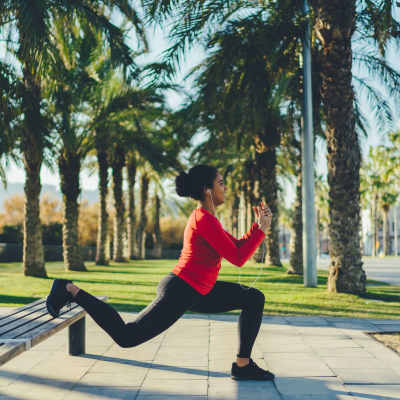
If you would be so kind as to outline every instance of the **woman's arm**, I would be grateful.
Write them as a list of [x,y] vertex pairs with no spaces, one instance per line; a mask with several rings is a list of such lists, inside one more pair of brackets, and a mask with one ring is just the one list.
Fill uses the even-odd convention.
[[245,241],[246,242],[248,240],[254,230],[255,229],[259,229],[259,227],[257,223],[253,223],[249,231],[246,233],[239,239],[235,237],[228,232],[224,230],[224,231],[232,241],[233,242],[234,242],[237,247],[241,247]]
[[[265,237],[265,233],[256,226],[250,231],[250,235],[245,240],[241,242],[239,246],[233,241],[228,233],[224,231],[219,221],[213,216],[206,214],[197,222],[197,228],[200,235],[223,257],[233,264],[241,267],[252,255]],[[232,238],[237,241],[239,239]]]

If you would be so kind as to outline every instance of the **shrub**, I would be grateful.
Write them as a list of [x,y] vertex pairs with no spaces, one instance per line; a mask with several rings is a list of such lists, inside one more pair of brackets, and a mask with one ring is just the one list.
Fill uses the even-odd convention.
[[175,249],[179,249],[182,247],[183,237],[184,230],[186,225],[187,219],[183,217],[172,217],[170,216],[161,218],[160,222],[160,226],[163,245],[164,248]]

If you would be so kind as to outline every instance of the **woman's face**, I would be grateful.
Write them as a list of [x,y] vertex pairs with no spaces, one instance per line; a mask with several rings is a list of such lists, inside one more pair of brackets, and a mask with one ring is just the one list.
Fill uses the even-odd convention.
[[223,178],[218,172],[217,175],[213,183],[212,194],[212,198],[215,206],[217,206],[223,203],[224,203],[225,197],[225,193],[226,187],[224,183]]

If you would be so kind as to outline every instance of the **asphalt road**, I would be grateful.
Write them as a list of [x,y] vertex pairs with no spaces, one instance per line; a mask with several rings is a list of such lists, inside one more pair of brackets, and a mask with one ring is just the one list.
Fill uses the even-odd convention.
[[[363,267],[367,274],[367,279],[371,279],[385,282],[391,285],[400,285],[400,257],[389,257],[385,258],[375,257],[364,257],[363,259],[364,263]],[[318,269],[328,269],[330,259],[328,258],[317,260]]]

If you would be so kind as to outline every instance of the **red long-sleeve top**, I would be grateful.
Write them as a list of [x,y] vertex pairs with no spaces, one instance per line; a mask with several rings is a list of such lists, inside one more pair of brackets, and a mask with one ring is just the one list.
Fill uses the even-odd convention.
[[258,224],[254,223],[249,231],[242,238],[237,239],[224,230],[219,220],[204,208],[197,208],[192,213],[185,228],[183,246],[179,260],[172,272],[180,277],[184,280],[200,293],[204,295],[210,291],[216,282],[221,265],[221,259],[224,258],[233,264],[241,267],[250,257],[261,243],[265,236],[264,232],[258,228]]

